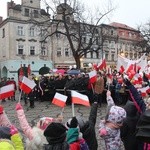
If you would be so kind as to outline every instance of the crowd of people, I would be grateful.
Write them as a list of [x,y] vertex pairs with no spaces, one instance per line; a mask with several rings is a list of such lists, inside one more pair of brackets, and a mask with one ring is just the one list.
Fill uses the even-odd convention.
[[[111,82],[108,82],[108,77],[105,73],[97,72],[97,77],[94,83],[90,82],[88,74],[68,75],[62,75],[60,74],[56,76],[53,75],[49,77],[41,76],[38,80],[34,75],[31,79],[35,81],[36,85],[29,94],[22,93],[22,98],[27,105],[29,99],[31,109],[34,108],[34,101],[39,100],[43,101],[47,100],[51,100],[57,91],[62,92],[69,95],[70,90],[76,90],[87,95],[89,98],[91,104],[90,113],[87,121],[80,116],[74,116],[66,122],[62,118],[66,117],[61,114],[57,115],[56,118],[51,118],[50,116],[46,116],[40,119],[34,127],[31,127],[28,122],[22,106],[20,102],[16,103],[16,113],[22,130],[26,138],[25,144],[24,143],[18,130],[9,120],[7,114],[6,114],[2,105],[0,107],[0,149],[24,150],[22,149],[31,150],[99,150],[101,146],[98,147],[98,140],[96,136],[97,133],[105,142],[106,150],[121,150],[121,142],[122,140],[125,150],[150,150],[150,136],[149,120],[150,100],[148,92],[144,98],[130,79],[123,75],[116,73],[115,72],[111,78]],[[107,104],[106,115],[102,120],[97,120],[97,110],[101,109],[101,105],[104,100]],[[143,86],[149,86],[149,79],[142,75]],[[99,128],[98,133],[95,129],[96,121],[99,121]],[[126,94],[125,101],[122,97],[122,87]],[[2,84],[3,79],[0,85],[2,86],[6,85],[7,81]],[[15,100],[15,96],[8,99]],[[69,98],[67,103],[71,103],[71,99]],[[119,105],[123,103],[126,105]]]

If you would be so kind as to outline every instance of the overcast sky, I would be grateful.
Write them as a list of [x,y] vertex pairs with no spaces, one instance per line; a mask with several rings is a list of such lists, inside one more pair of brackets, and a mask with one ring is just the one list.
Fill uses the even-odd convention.
[[[135,28],[137,27],[137,25],[143,24],[149,21],[150,21],[150,0],[112,0],[113,2],[113,4],[116,8],[112,15],[111,16],[110,22],[117,22],[122,23]],[[89,8],[94,9],[97,7],[102,7],[107,5],[107,1],[109,0],[80,0],[83,4],[84,2],[86,6],[87,4]],[[0,16],[3,16],[5,19],[6,17],[6,5],[8,1],[12,1],[10,0],[0,0],[1,7],[0,10]],[[13,0],[15,3],[20,4],[21,2],[21,0]]]

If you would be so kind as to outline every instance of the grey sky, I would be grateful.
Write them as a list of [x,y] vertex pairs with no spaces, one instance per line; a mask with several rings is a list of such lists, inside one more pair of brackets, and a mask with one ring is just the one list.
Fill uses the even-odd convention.
[[[112,0],[114,6],[116,6],[116,8],[112,15],[111,16],[109,21],[112,22],[117,22],[129,25],[129,26],[134,27],[135,27],[136,29],[137,25],[150,21],[150,13],[149,9],[150,5],[150,0]],[[106,6],[108,0],[79,0],[83,3],[85,3],[85,5],[92,9],[96,9],[94,8],[99,7],[101,8]],[[6,17],[6,5],[9,0],[0,0],[1,7],[0,10],[0,16],[3,16],[5,19]],[[15,3],[20,4],[21,2],[21,0],[13,0]]]

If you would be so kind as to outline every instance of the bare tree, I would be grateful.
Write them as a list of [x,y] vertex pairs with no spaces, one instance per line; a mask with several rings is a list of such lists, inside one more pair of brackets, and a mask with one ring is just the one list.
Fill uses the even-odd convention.
[[138,28],[138,29],[141,33],[143,38],[141,40],[138,44],[139,45],[142,47],[143,51],[143,53],[150,54],[150,21],[149,21],[143,25],[139,25]]
[[99,25],[104,17],[108,17],[107,15],[111,13],[114,9],[111,2],[110,4],[111,4],[105,12],[100,12],[100,10],[96,9],[96,15],[91,15],[93,14],[89,11],[85,10],[84,5],[81,5],[77,0],[71,1],[64,0],[63,4],[62,2],[58,0],[52,0],[51,3],[47,0],[43,0],[46,6],[53,14],[48,22],[48,20],[44,21],[49,23],[49,27],[47,28],[52,28],[51,30],[47,29],[47,33],[41,41],[42,42],[46,40],[47,38],[55,35],[60,34],[67,38],[69,45],[76,63],[78,69],[81,65],[81,58],[85,56],[89,53],[96,53],[97,58],[100,58],[100,51],[102,51],[103,47],[103,43],[105,39],[106,35],[105,37],[106,32],[103,32],[102,28],[103,27]]

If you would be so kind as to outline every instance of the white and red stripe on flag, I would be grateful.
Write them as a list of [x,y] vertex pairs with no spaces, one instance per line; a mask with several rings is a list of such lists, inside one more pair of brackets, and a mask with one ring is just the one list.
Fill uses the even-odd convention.
[[67,98],[68,97],[64,95],[56,92],[56,93],[53,99],[52,103],[60,107],[65,107]]
[[31,80],[24,76],[20,86],[20,89],[24,91],[25,93],[29,94],[31,91],[36,85],[34,81],[35,80]]
[[9,84],[11,85],[7,85],[0,88],[0,99],[4,99],[10,97],[14,95],[14,84]]
[[138,89],[141,93],[141,96],[144,97],[146,96],[150,88],[149,86],[148,86]]
[[95,83],[96,81],[97,76],[97,72],[94,70],[90,72],[89,75],[90,83]]
[[72,90],[71,92],[72,102],[72,103],[77,104],[85,105],[86,106],[90,106],[89,100],[87,96],[85,95]]

